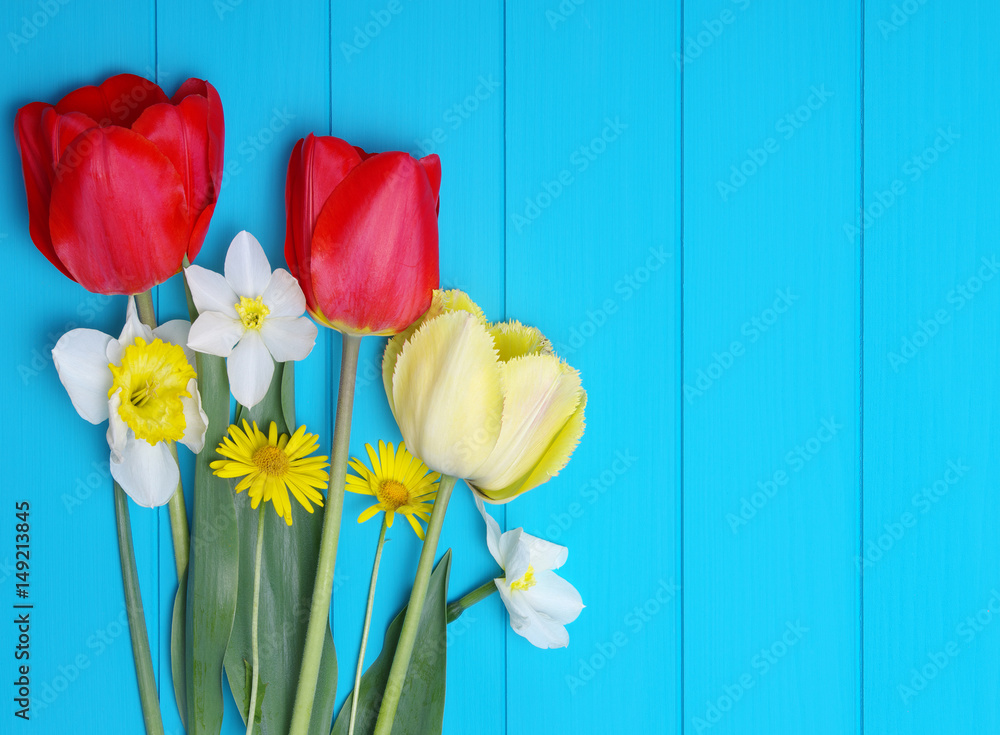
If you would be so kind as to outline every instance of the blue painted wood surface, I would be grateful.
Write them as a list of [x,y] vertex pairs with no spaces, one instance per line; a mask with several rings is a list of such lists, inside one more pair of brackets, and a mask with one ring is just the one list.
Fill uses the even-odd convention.
[[[1000,565],[995,416],[1000,293],[996,169],[1000,166],[997,9],[989,4],[899,0],[811,3],[722,0],[616,3],[600,0],[462,3],[397,0],[280,3],[253,1],[101,3],[84,0],[12,0],[0,10],[3,64],[0,109],[11,124],[17,107],[126,71],[154,78],[170,93],[188,76],[208,78],[220,91],[227,115],[226,178],[200,264],[218,268],[236,231],[253,231],[277,267],[283,261],[285,164],[293,142],[309,132],[338,135],[367,148],[440,154],[444,168],[440,213],[442,282],[471,292],[492,319],[515,318],[541,327],[582,375],[589,394],[587,434],[559,478],[499,511],[500,521],[570,547],[565,573],[587,603],[565,651],[539,651],[511,631],[498,598],[475,607],[451,629],[445,733],[602,733],[617,729],[689,734],[994,732],[998,728]],[[13,718],[16,628],[0,624],[1,732],[137,732],[142,728],[125,619],[103,430],[79,420],[59,383],[48,352],[62,332],[81,325],[118,333],[125,300],[92,296],[59,275],[30,244],[19,162],[12,137],[0,149],[0,243],[9,260],[4,272],[4,479],[0,509],[0,603],[8,620],[14,600],[14,502],[31,501],[32,723]],[[166,512],[132,508],[136,553],[167,732],[182,732],[169,681],[169,610],[176,584]],[[350,690],[377,527],[353,523],[365,504],[348,497],[332,620],[341,666],[339,701]],[[459,492],[450,510],[443,542],[453,548],[452,596],[471,590],[495,571],[469,493]],[[328,444],[340,337],[324,330],[314,352],[297,370],[299,417]],[[371,338],[363,348],[351,448],[397,436],[377,375],[382,341]],[[385,625],[404,600],[420,546],[403,526],[387,544],[368,660],[374,659]],[[163,318],[183,314],[179,283],[169,282],[157,292]],[[224,733],[242,731],[231,706]]]

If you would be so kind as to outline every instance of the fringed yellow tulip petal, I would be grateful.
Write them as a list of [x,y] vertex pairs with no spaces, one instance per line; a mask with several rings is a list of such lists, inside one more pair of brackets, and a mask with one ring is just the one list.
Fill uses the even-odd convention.
[[499,436],[503,404],[501,365],[498,361],[491,336],[486,327],[474,314],[461,310],[441,315],[427,322],[407,341],[396,363],[392,384],[395,417],[408,447],[435,471],[459,477],[470,477],[491,454]]
[[447,313],[457,311],[464,311],[473,315],[481,324],[486,325],[487,323],[485,316],[481,308],[463,291],[456,289],[439,291],[435,294],[440,294],[440,301],[442,309],[442,313]]
[[579,405],[545,452],[530,472],[510,486],[496,490],[488,490],[472,485],[474,491],[489,503],[505,503],[530,490],[546,482],[557,474],[565,467],[583,435],[585,427],[585,408],[587,400],[586,392],[583,392]]
[[405,330],[391,338],[388,342],[384,353],[382,366],[383,382],[391,410],[395,411],[392,387],[392,381],[397,361],[404,345],[423,324],[443,313],[455,311],[465,311],[474,315],[481,324],[486,324],[485,316],[480,307],[464,292],[457,290],[435,290],[431,305],[422,316]]
[[552,344],[537,328],[524,325],[517,321],[509,321],[493,325],[490,330],[500,360],[506,362],[514,358],[538,354],[552,354]]
[[580,405],[583,395],[579,373],[552,355],[539,354],[516,358],[503,364],[503,378],[505,397],[500,435],[495,447],[486,462],[468,477],[486,495],[512,485],[532,470],[539,462]]

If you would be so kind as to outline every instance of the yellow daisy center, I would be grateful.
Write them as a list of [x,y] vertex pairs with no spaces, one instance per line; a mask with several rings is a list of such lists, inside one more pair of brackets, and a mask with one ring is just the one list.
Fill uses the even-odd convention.
[[523,576],[518,580],[512,583],[510,587],[512,591],[525,591],[536,585],[533,566],[529,565],[527,570]]
[[378,498],[386,508],[394,511],[409,501],[409,492],[403,484],[395,480],[387,479],[382,482],[379,486],[376,493]]
[[241,295],[239,303],[235,304],[234,307],[242,322],[246,329],[260,329],[265,319],[270,312],[270,308],[262,302],[262,295],[252,299]]
[[256,450],[252,456],[252,463],[263,472],[268,475],[274,477],[284,477],[288,472],[290,465],[287,454],[276,446],[266,445]]
[[181,347],[155,338],[150,344],[140,337],[123,351],[120,365],[109,365],[114,382],[109,392],[109,399],[118,392],[120,399],[119,416],[133,431],[136,437],[145,440],[152,445],[162,441],[176,441],[182,439],[186,427],[182,399],[191,395],[187,388],[189,381],[197,376]]

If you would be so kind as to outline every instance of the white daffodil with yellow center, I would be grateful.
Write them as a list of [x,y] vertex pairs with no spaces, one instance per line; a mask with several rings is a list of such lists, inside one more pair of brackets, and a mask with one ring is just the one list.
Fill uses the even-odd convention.
[[570,640],[565,626],[577,618],[584,607],[579,592],[568,582],[552,571],[562,566],[568,558],[567,548],[527,534],[520,528],[502,533],[498,523],[487,513],[481,500],[477,496],[476,503],[487,525],[487,543],[490,553],[505,572],[505,576],[494,581],[510,617],[512,629],[535,646],[543,649],[566,647]]
[[242,231],[233,240],[226,256],[224,276],[196,265],[189,266],[185,272],[194,303],[200,313],[191,328],[188,346],[195,351],[227,358],[227,370],[232,394],[241,405],[251,407],[260,402],[266,393],[274,373],[274,362],[301,361],[312,351],[318,328],[303,314],[307,305],[298,281],[282,268],[272,272],[261,244],[248,232]]
[[414,326],[389,341],[383,361],[383,378],[390,405],[406,444],[434,471],[464,479],[486,502],[505,503],[548,480],[564,467],[583,434],[586,397],[578,372],[554,355],[550,342],[535,328],[513,321],[489,325],[478,306],[460,291],[438,291],[427,314]]
[[109,420],[107,437],[111,452],[111,474],[123,489],[139,506],[154,507],[166,504],[178,487],[179,471],[170,444],[179,441],[196,453],[202,450],[207,423],[198,392],[193,355],[186,348],[190,324],[181,320],[169,321],[153,330],[139,321],[134,298],[129,298],[125,325],[118,339],[93,329],[73,329],[60,339],[53,350],[53,362],[78,414],[94,425]]

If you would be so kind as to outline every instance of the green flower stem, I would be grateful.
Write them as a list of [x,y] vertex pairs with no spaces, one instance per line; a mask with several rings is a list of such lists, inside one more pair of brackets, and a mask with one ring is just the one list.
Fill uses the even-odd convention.
[[157,325],[151,290],[134,295],[139,318],[141,322],[152,329],[156,328]]
[[328,626],[332,589],[343,507],[357,366],[361,336],[343,334],[341,369],[335,424],[330,457],[330,483],[325,506],[319,554],[303,655],[289,735],[307,735],[314,702],[325,631]]
[[376,585],[381,557],[384,544],[387,526],[387,517],[384,514],[374,560],[361,641],[356,670],[348,735],[354,735],[358,699],[364,660],[370,626]]
[[[192,323],[195,321],[198,315],[198,311],[194,303],[193,297],[186,275],[186,270],[184,273],[182,280],[184,285],[186,302],[189,314],[189,318]],[[185,255],[182,261],[182,269],[186,269],[190,264],[187,256]]]
[[390,735],[408,670],[432,571],[444,518],[456,478],[451,476],[444,476],[441,480],[434,503],[418,565],[416,574],[404,621],[388,678],[375,730],[373,735]]
[[479,587],[465,595],[456,601],[450,603],[447,608],[447,620],[449,624],[462,615],[465,610],[469,608],[498,591],[496,584],[494,579],[490,579]]
[[118,484],[114,482],[114,498],[118,540],[128,622],[138,683],[140,700],[147,735],[163,735],[164,731],[158,699],[157,687],[154,675],[134,553],[127,496]]
[[258,510],[258,523],[255,553],[254,582],[251,631],[252,673],[251,693],[247,721],[246,735],[252,735],[256,712],[256,704],[259,679],[258,630],[260,582],[261,578],[261,566],[264,531],[264,506]]
[[[168,510],[174,550],[176,569],[179,581],[187,570],[189,559],[189,533],[188,520],[184,496],[183,485],[179,479],[177,489],[168,503]],[[176,443],[170,441],[169,448],[175,462],[179,462]]]
[[[168,509],[174,550],[176,570],[179,580],[187,569],[189,558],[189,537],[188,520],[182,483],[179,479],[177,488],[168,504]],[[157,326],[151,290],[135,295],[136,304],[139,318],[142,323],[152,329]],[[171,442],[169,446],[173,458],[177,462],[178,456],[175,443]]]

